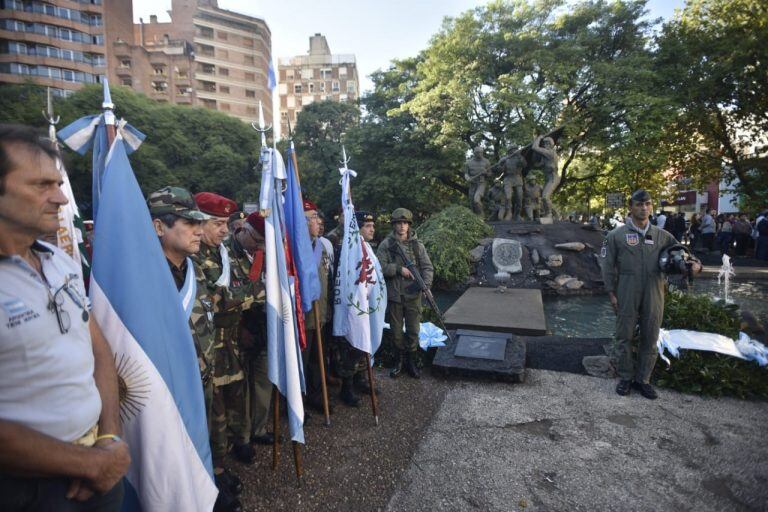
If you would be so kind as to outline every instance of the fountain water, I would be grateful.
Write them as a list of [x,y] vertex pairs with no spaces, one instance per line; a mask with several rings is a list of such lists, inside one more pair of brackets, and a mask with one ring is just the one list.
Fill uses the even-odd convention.
[[727,254],[723,254],[722,259],[722,264],[717,277],[719,286],[721,283],[721,278],[722,278],[724,293],[724,298],[725,303],[732,303],[733,301],[729,299],[730,283],[731,278],[735,276],[735,272],[729,256]]

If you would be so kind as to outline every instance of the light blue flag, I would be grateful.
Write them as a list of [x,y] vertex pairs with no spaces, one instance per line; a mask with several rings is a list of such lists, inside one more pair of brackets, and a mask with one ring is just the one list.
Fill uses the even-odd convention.
[[280,393],[286,397],[290,434],[293,441],[304,443],[303,421],[304,417],[302,394],[304,387],[304,379],[300,349],[297,316],[294,286],[294,278],[288,275],[286,255],[284,249],[284,213],[282,205],[282,197],[279,192],[286,177],[286,171],[280,153],[271,148],[262,147],[261,154],[262,173],[260,199],[260,210],[265,219],[265,274],[268,357],[268,375],[271,382],[276,385]]
[[270,91],[274,90],[277,84],[276,76],[273,64],[271,58],[268,67],[268,87]]
[[188,323],[177,290],[153,227],[145,202],[128,160],[124,130],[118,130],[112,148],[106,149],[106,111],[97,124],[92,143],[94,152],[103,155],[104,167],[94,169],[94,180],[99,179],[99,208],[95,220],[90,296],[94,315],[113,351],[121,386],[120,412],[125,437],[130,449],[132,462],[127,475],[128,489],[124,510],[167,511],[212,509],[218,492],[212,478],[211,458],[202,386],[196,354]]
[[303,200],[298,178],[293,162],[292,155],[295,150],[291,141],[287,156],[286,176],[287,186],[284,195],[285,226],[290,244],[291,252],[299,280],[302,309],[305,313],[311,311],[313,302],[321,298],[321,289],[318,272],[319,262],[315,261],[314,253],[311,242],[306,219],[303,208]]

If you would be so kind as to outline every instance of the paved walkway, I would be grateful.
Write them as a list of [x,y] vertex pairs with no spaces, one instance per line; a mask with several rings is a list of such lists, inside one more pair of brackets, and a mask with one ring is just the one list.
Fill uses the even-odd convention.
[[768,501],[768,445],[765,434],[768,423],[768,403],[695,397],[661,389],[658,401],[649,401],[636,394],[621,398],[613,392],[615,381],[543,370],[529,370],[526,384],[474,383],[454,383],[430,425],[386,510],[394,511],[453,510],[513,511],[566,510],[677,511],[764,510]]

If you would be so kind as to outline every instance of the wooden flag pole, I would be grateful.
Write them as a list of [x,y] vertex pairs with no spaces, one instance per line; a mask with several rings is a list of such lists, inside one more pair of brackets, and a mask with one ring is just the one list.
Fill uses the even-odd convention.
[[365,355],[367,368],[368,377],[372,410],[376,426],[380,425],[379,424],[379,418],[378,403],[376,395],[375,388],[373,372],[371,364],[371,358],[370,354],[366,353]]
[[322,340],[321,327],[319,313],[318,301],[315,301],[312,308],[314,319],[319,368],[320,372],[321,388],[322,400],[326,426],[331,426],[327,385],[323,343]]
[[295,469],[297,478],[299,485],[301,484],[303,473],[302,457],[301,452],[300,444],[296,441],[292,441],[294,458]]
[[279,459],[279,449],[280,427],[280,420],[279,416],[280,412],[280,408],[279,404],[280,396],[276,385],[273,385],[272,399],[273,403],[273,432],[274,436],[273,447],[272,468],[273,472],[277,468]]

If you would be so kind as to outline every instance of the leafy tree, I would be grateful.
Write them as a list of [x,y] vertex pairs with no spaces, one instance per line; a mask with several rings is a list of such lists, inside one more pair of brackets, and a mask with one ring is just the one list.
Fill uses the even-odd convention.
[[738,180],[737,191],[746,195],[750,207],[763,208],[768,200],[768,103],[768,5],[760,0],[690,0],[679,17],[666,24],[659,39],[658,76],[665,78],[664,86],[671,94],[679,108],[668,124],[667,132],[671,166],[684,176],[695,179],[694,183],[700,186],[712,181],[719,182],[722,174],[730,182]]

